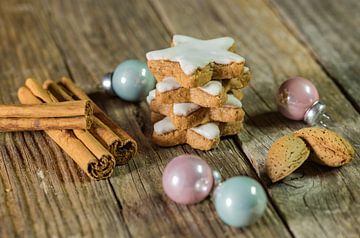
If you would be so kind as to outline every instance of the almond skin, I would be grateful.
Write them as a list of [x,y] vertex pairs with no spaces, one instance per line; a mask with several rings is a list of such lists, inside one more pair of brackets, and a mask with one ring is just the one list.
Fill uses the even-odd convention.
[[308,128],[304,128],[295,132],[294,135],[299,137],[306,141],[311,148],[315,155],[316,156],[311,156],[311,160],[317,163],[328,166],[333,167],[338,167],[351,162],[355,154],[354,148],[352,146],[348,141],[336,133],[330,130],[324,128],[310,127]]
[[266,171],[268,175],[272,182],[276,182],[282,179],[290,174],[294,171],[301,166],[308,157],[310,153],[310,150],[302,139],[291,134],[290,135],[286,135],[280,138],[274,142],[269,150],[266,162]]

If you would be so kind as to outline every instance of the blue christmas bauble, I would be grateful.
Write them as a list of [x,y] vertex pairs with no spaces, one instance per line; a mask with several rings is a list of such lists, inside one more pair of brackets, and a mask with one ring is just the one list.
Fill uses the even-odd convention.
[[214,202],[217,213],[222,220],[228,225],[236,227],[242,227],[250,225],[263,215],[266,208],[267,201],[267,197],[265,192],[261,185],[255,180],[249,177],[243,176],[237,176],[229,179],[219,185],[214,192]]
[[112,88],[116,95],[125,100],[128,101],[134,102],[143,100],[148,94],[155,86],[155,79],[145,63],[141,61],[137,60],[127,60],[117,66],[112,75],[111,82]]

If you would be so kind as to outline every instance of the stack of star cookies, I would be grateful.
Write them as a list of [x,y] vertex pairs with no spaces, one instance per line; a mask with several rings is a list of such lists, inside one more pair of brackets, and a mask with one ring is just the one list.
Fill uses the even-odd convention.
[[157,81],[156,88],[149,93],[147,100],[151,110],[151,119],[154,124],[153,141],[160,146],[172,146],[186,143],[196,149],[209,150],[217,146],[222,136],[238,134],[243,126],[244,113],[241,101],[243,95],[241,91],[248,83],[251,77],[249,68],[245,66],[244,58],[235,53],[235,43],[232,38],[226,37],[208,40],[201,40],[186,36],[175,35],[172,40],[171,47],[164,49],[150,52],[146,54],[148,66]]

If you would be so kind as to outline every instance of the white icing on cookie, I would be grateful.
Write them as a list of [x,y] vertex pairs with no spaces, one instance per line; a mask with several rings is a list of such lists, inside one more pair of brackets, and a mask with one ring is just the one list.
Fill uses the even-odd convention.
[[250,69],[246,66],[244,66],[243,73],[246,73],[250,71]]
[[242,105],[241,101],[232,94],[227,94],[227,100],[224,106],[225,107],[240,108],[242,107]]
[[174,103],[173,106],[173,113],[177,116],[186,116],[199,109],[200,109],[200,106],[196,104],[192,103]]
[[218,81],[210,81],[204,85],[200,87],[199,88],[203,91],[213,96],[217,96],[220,95],[221,92],[223,87],[222,88],[222,84]]
[[176,80],[174,77],[165,77],[161,82],[157,83],[156,87],[157,91],[159,91],[161,93],[177,89],[181,87],[181,86]]
[[[195,40],[199,40],[195,38],[183,35],[173,35],[172,43],[174,46],[178,46],[177,45],[191,42],[195,39]],[[231,42],[234,43],[234,42],[235,41]]]
[[154,89],[155,90],[151,90],[146,98],[147,103],[150,104],[152,100],[154,100],[156,96],[156,90]]
[[177,62],[179,63],[181,68],[186,75],[190,75],[194,73],[196,69],[204,67],[210,63],[214,62],[220,64],[229,64],[235,62],[239,63],[244,62],[244,58],[239,55],[227,50],[235,43],[233,39],[229,37],[225,37],[208,40],[201,40],[194,38],[186,36],[178,35],[173,35],[173,43],[174,47],[149,52],[146,54],[147,60],[167,60]]
[[154,124],[154,131],[155,133],[160,135],[163,134],[176,130],[176,128],[170,119],[171,118],[166,117],[165,118],[159,121]]
[[194,128],[192,128],[190,129],[197,133],[210,140],[212,140],[220,136],[220,130],[217,124],[213,123],[208,123],[204,124]]

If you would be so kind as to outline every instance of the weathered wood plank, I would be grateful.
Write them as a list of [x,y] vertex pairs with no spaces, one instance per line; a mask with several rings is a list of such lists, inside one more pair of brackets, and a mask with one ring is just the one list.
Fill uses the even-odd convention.
[[360,19],[360,2],[356,0],[350,0],[342,1],[340,5],[338,1],[333,0],[329,1],[325,0],[319,1],[296,1],[276,0],[272,3],[284,19],[284,24],[288,26],[295,35],[311,50],[313,54],[326,71],[346,94],[356,107],[359,112],[360,108],[360,82],[359,78],[360,70],[360,47],[358,43],[360,40],[360,33],[359,29]]
[[[154,147],[149,139],[151,128],[148,117],[149,111],[147,106],[144,102],[137,105],[128,103],[98,93],[93,95],[95,101],[99,102],[112,118],[132,134],[140,144],[139,154],[126,166],[117,168],[115,176],[110,179],[112,185],[122,207],[125,220],[131,234],[136,237],[180,236],[189,237],[217,237],[225,235],[229,236],[270,237],[288,237],[289,233],[270,204],[263,219],[248,229],[241,230],[233,229],[223,224],[216,215],[213,207],[209,200],[195,206],[182,206],[174,204],[164,194],[161,187],[161,174],[164,167],[171,158],[182,153],[199,153],[186,146],[180,146],[168,149]],[[145,53],[151,49],[161,48],[169,43],[170,36],[149,3],[145,1],[122,1],[120,8],[116,1],[97,2],[99,1],[81,3],[81,11],[85,14],[79,14],[77,3],[53,1],[47,5],[48,14],[52,16],[49,28],[54,29],[54,38],[61,50],[74,79],[89,91],[94,90],[95,83],[99,82],[104,72],[111,70],[122,60],[132,58],[144,59]],[[231,138],[221,143],[220,147],[212,152],[200,153],[213,167],[222,170],[223,177],[228,177],[241,174],[255,175],[251,167],[234,143]],[[102,9],[102,13],[94,12],[94,3],[97,8]]]
[[[286,27],[265,1],[222,1],[220,5],[218,1],[183,1],[173,2],[157,0],[153,0],[154,5],[170,31],[173,32],[207,38],[228,35],[235,37],[238,43],[238,51],[248,59],[248,63],[254,74],[254,79],[251,83],[251,87],[245,90],[244,105],[247,116],[244,132],[239,135],[239,143],[254,166],[261,174],[263,181],[267,184],[267,180],[262,173],[263,165],[267,151],[275,139],[305,125],[284,119],[277,113],[274,99],[278,86],[287,78],[296,75],[301,75],[314,80],[324,101],[329,107],[329,112],[337,122],[337,131],[348,137],[353,144],[360,144],[359,135],[360,131],[358,125],[360,121],[359,115],[312,56],[308,49],[304,47]],[[268,186],[268,190],[273,200],[283,217],[295,237],[358,237],[360,232],[356,224],[360,222],[360,214],[359,159],[358,146],[355,160],[350,164],[338,169],[330,169],[308,163],[291,176],[280,183]]]
[[[97,237],[130,236],[121,215],[122,211],[112,190],[111,184],[107,181],[91,182],[69,157],[65,155],[55,143],[43,133],[9,133],[0,135],[0,237],[7,237],[88,237],[92,236]],[[16,92],[18,87],[23,84],[26,77],[33,76],[42,80],[68,74],[61,55],[51,36],[46,24],[46,19],[40,18],[37,10],[42,8],[30,2],[11,1],[1,1],[0,6],[0,54],[1,58],[0,73],[1,102],[7,103],[16,102]]]

